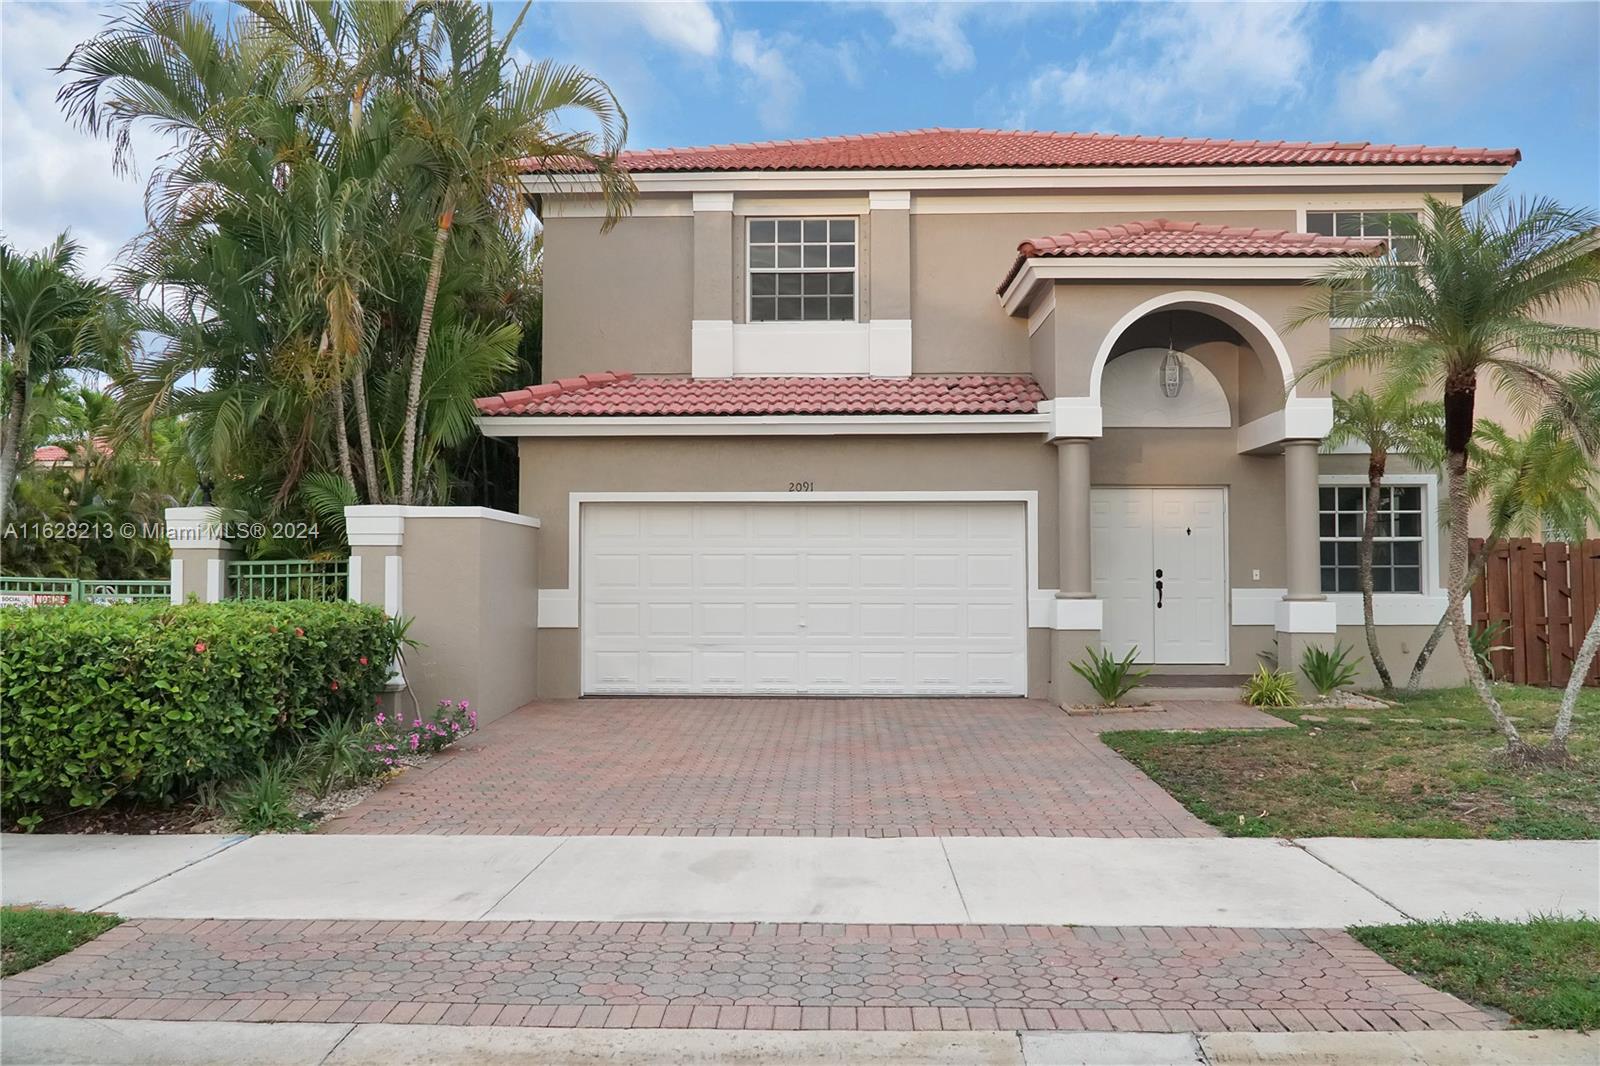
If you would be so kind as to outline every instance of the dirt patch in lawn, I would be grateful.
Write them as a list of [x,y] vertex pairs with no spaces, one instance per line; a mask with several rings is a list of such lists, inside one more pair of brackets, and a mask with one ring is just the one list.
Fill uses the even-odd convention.
[[[1600,692],[1586,691],[1580,699],[1571,748],[1575,761],[1567,768],[1511,768],[1498,757],[1504,743],[1470,690],[1440,690],[1357,713],[1322,707],[1272,712],[1300,728],[1267,732],[1214,731],[1191,734],[1118,731],[1101,737],[1197,815],[1230,836],[1481,837],[1520,839],[1600,839]],[[1496,686],[1503,703],[1529,739],[1543,743],[1559,706],[1559,690]]]

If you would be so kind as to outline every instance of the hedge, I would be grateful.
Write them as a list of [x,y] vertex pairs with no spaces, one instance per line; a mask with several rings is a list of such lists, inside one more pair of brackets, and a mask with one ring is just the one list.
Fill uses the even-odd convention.
[[250,602],[169,606],[74,606],[0,610],[0,810],[6,823],[32,827],[44,817],[74,808],[95,808],[116,799],[162,803],[188,795],[204,783],[227,778],[291,742],[313,720],[370,711],[387,678],[397,643],[393,627],[376,607],[342,602]]

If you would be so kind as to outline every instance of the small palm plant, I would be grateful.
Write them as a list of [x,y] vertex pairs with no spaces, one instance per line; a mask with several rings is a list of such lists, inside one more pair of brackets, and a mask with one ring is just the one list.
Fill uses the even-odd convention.
[[1279,708],[1293,706],[1299,699],[1293,674],[1287,671],[1275,671],[1263,663],[1244,685],[1242,694],[1244,702],[1250,706],[1260,708]]
[[1121,699],[1134,689],[1150,674],[1150,670],[1136,670],[1133,665],[1138,653],[1138,647],[1133,647],[1120,660],[1105,649],[1086,648],[1084,660],[1069,664],[1073,670],[1089,684],[1107,707],[1115,707]]
[[1331,650],[1313,645],[1306,648],[1301,659],[1300,668],[1319,695],[1325,696],[1352,683],[1359,672],[1359,661],[1352,658],[1354,649],[1341,643]]

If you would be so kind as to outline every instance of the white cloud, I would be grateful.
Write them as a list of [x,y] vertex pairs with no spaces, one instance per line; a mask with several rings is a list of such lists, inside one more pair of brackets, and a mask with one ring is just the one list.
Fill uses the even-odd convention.
[[1204,131],[1223,128],[1248,107],[1265,103],[1291,104],[1304,95],[1312,57],[1307,3],[1212,3],[1135,5],[1098,55],[1080,57],[1075,64],[1050,66],[1028,81],[1016,102],[1016,118],[1024,125],[1030,112],[1040,111],[1061,116],[1077,127],[1143,131],[1165,129]]
[[57,86],[64,79],[53,72],[75,45],[102,28],[110,8],[76,3],[4,3],[0,5],[0,66],[5,72],[0,91],[0,134],[5,145],[0,157],[0,230],[18,248],[33,249],[43,245],[68,228],[85,249],[83,264],[91,273],[106,274],[119,249],[143,228],[143,182],[164,148],[161,140],[147,131],[136,131],[133,142],[137,176],[114,175],[111,144],[80,131],[67,121],[54,99]]
[[698,0],[655,0],[651,2],[621,5],[631,10],[647,33],[663,43],[698,56],[711,57],[717,53],[721,44],[722,26],[708,4]]
[[976,56],[962,24],[973,9],[968,4],[948,2],[944,3],[892,3],[884,5],[882,11],[894,29],[890,44],[935,57],[940,72],[949,73],[971,69]]
[[788,48],[795,43],[785,35],[771,39],[755,30],[739,30],[730,36],[729,56],[737,66],[746,72],[746,90],[755,96],[757,113],[763,125],[769,128],[779,128],[789,123],[803,94],[803,83],[787,61]]
[[[1415,17],[1384,26],[1388,43],[1339,78],[1334,103],[1335,115],[1349,127],[1376,134],[1404,135],[1422,112],[1449,114],[1471,108],[1489,94],[1501,94],[1511,78],[1539,69],[1594,69],[1593,43],[1597,22],[1593,5],[1528,3],[1505,9],[1496,5],[1456,4],[1405,9]],[[1572,101],[1573,106],[1593,108],[1594,94],[1586,102]]]

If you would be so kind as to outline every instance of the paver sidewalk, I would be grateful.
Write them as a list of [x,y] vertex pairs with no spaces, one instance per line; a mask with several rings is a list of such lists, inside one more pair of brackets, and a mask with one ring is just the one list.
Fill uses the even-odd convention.
[[1478,1030],[1496,1026],[1487,1014],[1404,975],[1340,931],[946,926],[893,926],[647,923],[445,923],[146,921],[126,923],[84,948],[0,984],[6,1014],[129,1019],[743,1029],[1218,1031]]
[[632,835],[1209,837],[1218,835],[1141,772],[1098,741],[1098,732],[1120,729],[1290,728],[1288,722],[1234,703],[1173,703],[1168,709],[1075,717],[1044,701],[1007,699],[591,699],[534,703],[494,722],[429,763],[411,771],[323,828],[329,833]]

